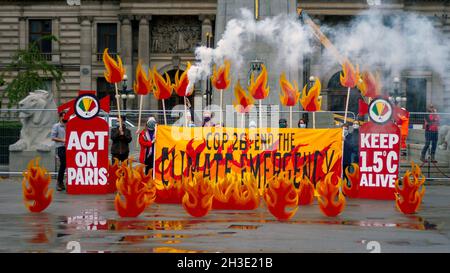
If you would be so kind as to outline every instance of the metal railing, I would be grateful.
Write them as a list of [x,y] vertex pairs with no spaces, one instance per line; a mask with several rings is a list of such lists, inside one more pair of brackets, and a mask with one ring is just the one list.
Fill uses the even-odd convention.
[[426,129],[424,128],[425,118],[428,116],[439,116],[441,125],[450,125],[450,113],[446,113],[440,112],[436,113],[424,112],[411,112],[410,115],[409,126],[410,128],[419,129]]
[[[97,61],[101,62],[103,59],[103,52],[100,53],[99,51],[97,54],[96,52],[96,57]],[[116,53],[108,52],[108,53],[112,58],[117,59],[116,56],[117,58],[118,53]]]

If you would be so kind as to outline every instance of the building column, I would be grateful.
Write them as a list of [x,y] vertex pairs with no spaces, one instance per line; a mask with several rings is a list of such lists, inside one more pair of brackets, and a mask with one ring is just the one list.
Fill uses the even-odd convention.
[[[207,47],[209,39],[209,46],[214,47],[214,40],[212,26],[212,16],[204,15],[200,15],[198,19],[202,22],[201,33],[201,44]],[[194,98],[194,110],[202,110],[205,105],[206,107],[206,101],[203,97],[206,93],[207,81],[209,80],[201,80],[198,85],[195,89]]]
[[19,49],[25,49],[27,45],[27,21],[28,17],[21,16],[20,18],[19,16]]
[[79,17],[80,25],[80,86],[80,90],[93,90],[92,83],[92,59],[91,55],[92,41],[92,27],[93,17],[87,16]]
[[[132,16],[128,15],[119,15],[119,20],[121,24],[120,27],[120,55],[123,62],[128,80],[127,85],[127,89],[130,90],[133,88],[134,79],[133,77],[134,71],[132,63],[132,28],[131,24]],[[132,100],[127,100],[127,109],[131,109],[133,102]]]
[[[150,21],[152,16],[146,15],[135,16],[138,21],[139,20],[138,48],[138,60],[141,60],[144,71],[148,71],[149,65],[150,40],[149,19]],[[144,97],[143,106],[144,104],[143,110],[158,110],[158,103],[154,97],[150,95]]]

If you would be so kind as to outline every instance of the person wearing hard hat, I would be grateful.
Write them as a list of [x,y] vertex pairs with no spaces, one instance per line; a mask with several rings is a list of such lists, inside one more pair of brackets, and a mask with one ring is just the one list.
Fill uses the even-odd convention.
[[145,174],[148,174],[149,170],[153,168],[154,154],[155,131],[157,123],[155,117],[149,117],[147,121],[144,129],[140,132],[139,137],[139,143],[141,147],[140,151],[140,155],[139,159],[140,163],[145,164]]

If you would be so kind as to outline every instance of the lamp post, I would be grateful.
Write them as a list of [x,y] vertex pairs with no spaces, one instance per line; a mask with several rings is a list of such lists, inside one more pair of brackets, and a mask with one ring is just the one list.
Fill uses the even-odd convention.
[[393,82],[394,91],[389,93],[390,97],[389,96],[390,101],[394,103],[397,106],[399,104],[401,105],[402,102],[406,102],[407,99],[405,95],[404,97],[404,94],[401,94],[399,90],[400,85],[400,81],[399,77],[394,77]]
[[125,74],[123,78],[122,90],[120,95],[122,100],[123,100],[123,108],[125,112],[127,109],[127,99],[130,100],[134,99],[135,97],[133,90],[127,90],[127,75]]

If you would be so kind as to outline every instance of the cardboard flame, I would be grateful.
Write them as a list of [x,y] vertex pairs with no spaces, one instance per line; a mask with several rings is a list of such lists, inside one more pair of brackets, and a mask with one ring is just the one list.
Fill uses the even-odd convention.
[[354,88],[358,82],[359,78],[359,74],[358,67],[355,71],[355,67],[350,62],[346,61],[342,64],[342,73],[340,76],[340,82],[342,86],[350,88]]
[[[279,220],[288,220],[294,216],[298,208],[298,194],[293,184],[293,182],[282,175],[281,175],[270,180],[266,189],[264,193],[264,199],[266,203],[267,207],[271,214],[275,216]],[[291,209],[288,211],[285,209]]]
[[305,176],[300,182],[300,184],[298,194],[298,205],[310,205],[313,203],[314,199],[314,190],[315,192],[314,186],[308,177]]
[[317,77],[313,85],[309,90],[307,94],[306,91],[307,85],[305,85],[302,91],[302,96],[300,100],[300,102],[304,110],[309,112],[320,111],[321,107],[321,97],[320,99],[321,86],[320,79],[318,78]]
[[261,65],[262,69],[261,73],[260,73],[257,78],[255,82],[254,77],[254,73],[252,72],[250,80],[250,86],[248,87],[249,91],[253,98],[258,100],[263,99],[264,99],[268,96],[270,89],[269,85],[268,87],[267,85],[268,79],[268,74],[265,65]]
[[316,188],[318,195],[319,208],[322,211],[324,215],[331,217],[337,216],[339,214],[344,210],[346,202],[344,195],[340,191],[339,187],[342,182],[342,180],[332,172],[329,172],[325,177],[325,178],[317,183]]
[[208,179],[204,179],[202,174],[198,173],[189,181],[185,184],[185,188],[186,192],[182,200],[182,204],[184,209],[191,215],[195,217],[201,217],[206,216],[212,207],[213,195],[213,187]]
[[[344,184],[342,189],[344,194],[348,197],[351,198],[355,198],[358,196],[360,179],[360,169],[357,163],[352,163],[351,166],[354,170],[351,174],[349,170],[350,166],[345,169],[346,177],[347,175],[348,181],[347,180],[347,179],[344,180]],[[347,183],[349,181],[351,186],[349,187]]]
[[161,181],[156,180],[155,182],[156,190],[156,198],[155,202],[161,204],[180,204],[182,203],[182,199],[185,193],[185,191],[181,180],[176,180],[171,178],[168,182],[167,186],[161,182]]
[[107,182],[109,190],[109,192],[113,193],[117,190],[116,183],[119,176],[117,172],[118,172],[120,168],[120,164],[121,164],[117,158],[114,158],[114,162],[112,165],[110,160],[109,162],[108,167],[108,177]]
[[152,204],[155,199],[156,190],[152,178],[151,174],[145,175],[144,170],[144,166],[140,165],[133,169],[131,162],[127,160],[122,163],[119,170],[124,173],[117,181],[117,189],[118,191],[115,197],[115,208],[120,217],[136,217],[143,212],[146,207]]
[[230,68],[230,62],[227,60],[225,60],[223,65],[218,68],[220,69],[216,70],[216,66],[214,64],[213,71],[213,75],[211,76],[211,80],[214,87],[219,90],[223,90],[228,88],[230,84],[231,81],[229,76]]
[[156,69],[156,67],[154,67],[152,72],[151,73],[154,85],[153,87],[154,89],[153,93],[156,99],[159,100],[165,100],[170,98],[172,94],[172,90],[173,92],[171,81],[169,76],[166,72],[165,75],[166,80],[160,75]]
[[138,95],[147,95],[151,90],[151,79],[150,75],[147,75],[142,66],[142,62],[140,61],[139,60],[136,70],[136,77],[133,88],[134,92]]
[[193,90],[193,84],[191,89],[189,90],[187,89],[189,85],[189,82],[187,74],[191,66],[190,62],[187,62],[187,67],[185,71],[179,77],[179,71],[178,69],[175,75],[175,83],[173,86],[173,88],[178,95],[182,97],[186,96],[190,96]]
[[31,212],[40,212],[44,210],[49,206],[52,201],[53,195],[53,189],[48,189],[51,182],[51,177],[47,170],[39,166],[39,162],[40,158],[35,158],[28,163],[27,170],[23,172],[24,179],[22,181],[22,187],[25,207]]
[[213,209],[234,210],[252,210],[258,208],[260,200],[256,182],[254,181],[254,177],[250,175],[245,176],[242,186],[237,174],[233,175],[229,174],[217,184],[214,187]]
[[381,93],[381,89],[382,87],[380,77],[378,73],[377,73],[375,77],[371,72],[367,71],[363,71],[360,79],[358,82],[357,87],[361,92],[362,95],[366,97],[374,98],[380,95]]
[[283,72],[280,77],[279,84],[280,84],[281,92],[280,99],[281,103],[285,106],[294,106],[297,104],[300,94],[299,90],[298,89],[298,85],[296,81],[294,79],[294,85],[289,82],[286,78],[286,76],[284,72]]
[[244,90],[240,84],[240,83],[239,79],[235,85],[234,90],[236,99],[233,103],[234,106],[237,112],[242,113],[247,113],[250,111],[254,104],[254,100],[248,93],[245,89]]
[[125,73],[125,69],[122,64],[122,60],[118,54],[117,57],[118,61],[116,62],[108,53],[108,48],[105,48],[103,55],[103,62],[105,66],[106,70],[104,73],[105,78],[107,82],[112,83],[117,83],[123,80],[124,75]]
[[400,187],[398,178],[396,181],[395,188],[396,206],[402,213],[407,214],[413,214],[418,211],[424,195],[425,193],[425,188],[424,184],[425,180],[425,176],[423,175],[419,166],[411,162],[412,171],[406,171],[403,179],[403,183],[402,187]]

